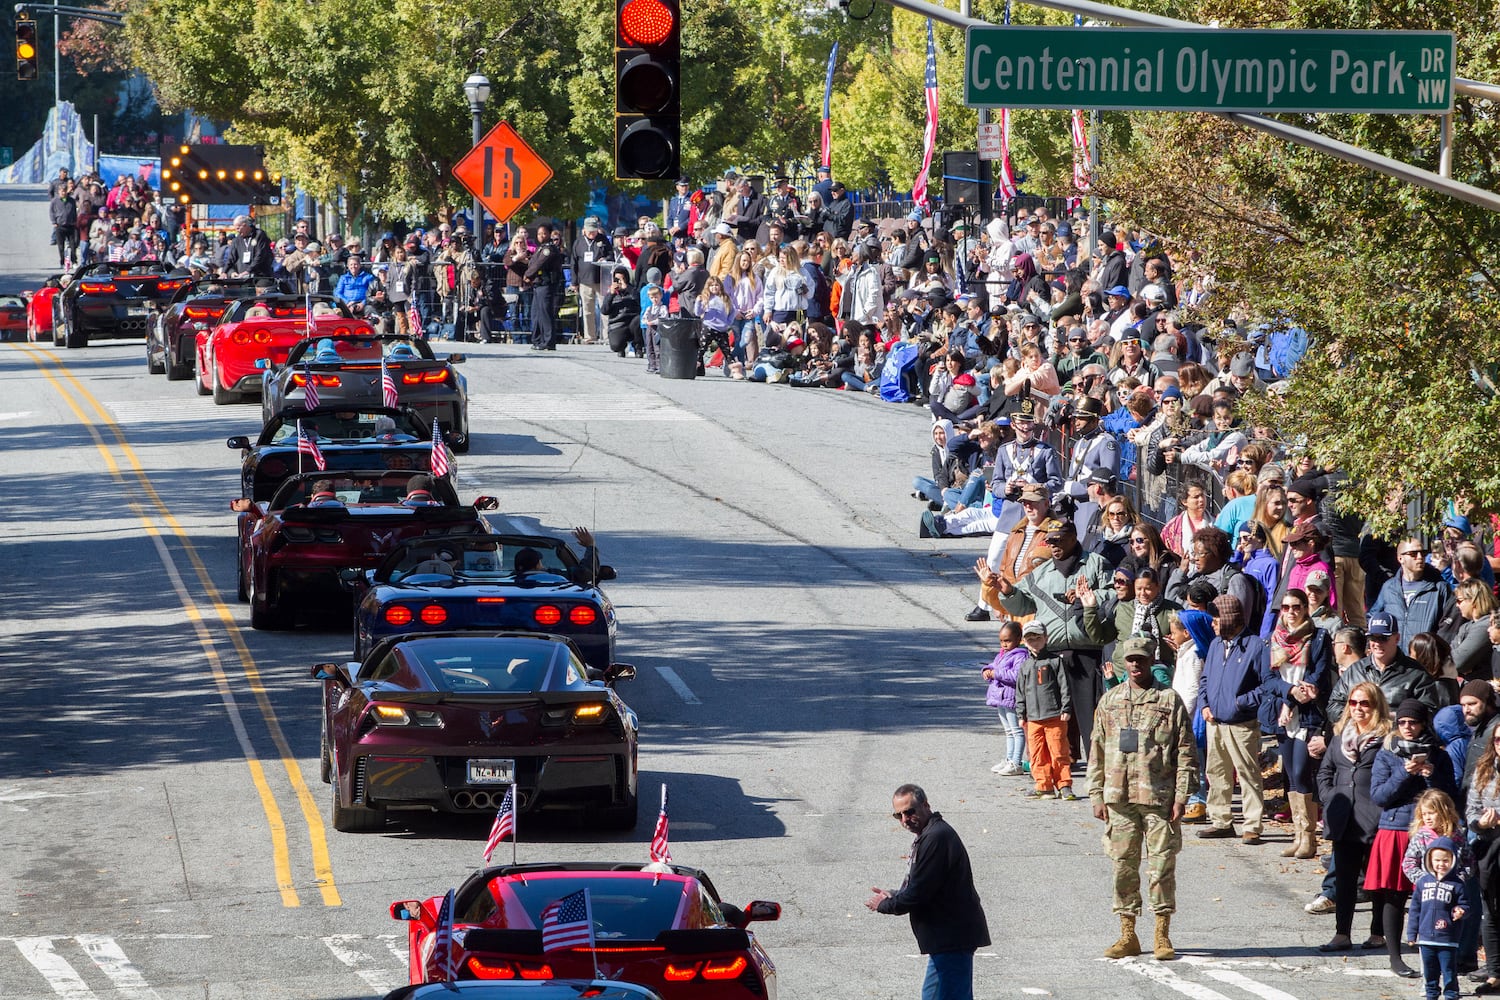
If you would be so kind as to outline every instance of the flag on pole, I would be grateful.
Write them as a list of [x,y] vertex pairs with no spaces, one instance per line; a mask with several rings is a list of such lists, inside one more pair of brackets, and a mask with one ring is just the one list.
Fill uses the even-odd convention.
[[399,406],[399,397],[394,379],[388,369],[385,358],[381,358],[381,373],[382,405],[389,408],[395,408]]
[[432,428],[432,439],[430,463],[430,471],[433,476],[439,477],[446,476],[450,473],[451,469],[447,451],[437,418],[434,418]]
[[[1020,194],[1011,163],[1009,146],[1010,132],[1010,109],[1003,108],[999,110],[1000,138],[1001,145],[1000,150],[999,168],[995,180],[997,190],[1002,199],[1008,201]],[[1011,10],[1010,0],[1006,0],[1002,23],[1007,26],[1010,24]]]
[[672,859],[669,851],[668,818],[668,794],[667,787],[664,782],[661,787],[661,808],[657,822],[650,845],[650,862],[670,863]]
[[425,971],[425,982],[445,982],[454,980],[453,953],[453,916],[455,893],[454,889],[449,889],[445,895],[439,912],[433,938],[433,947],[428,959]]
[[831,50],[826,69],[821,132],[821,143],[820,166],[831,167],[831,95],[839,42],[835,41]]
[[1074,109],[1071,114],[1072,122],[1073,156],[1073,184],[1078,191],[1088,191],[1089,185],[1090,157],[1084,111]]
[[594,949],[594,937],[589,890],[584,888],[547,905],[542,912],[542,945],[544,953],[584,946]]
[[319,396],[310,366],[304,365],[304,405],[306,409],[311,410],[319,405]]
[[322,472],[326,469],[326,462],[315,438],[308,436],[303,430],[301,421],[297,420],[297,449],[299,456],[305,455],[310,457],[317,469]]
[[407,309],[410,336],[420,339],[422,336],[422,326],[419,312],[414,301],[409,301]]
[[493,853],[506,836],[514,837],[516,832],[515,815],[515,786],[511,784],[499,808],[486,843],[483,856],[485,863],[489,863]]
[[938,126],[938,85],[936,71],[935,50],[932,19],[927,19],[927,45],[924,84],[927,120],[924,138],[922,165],[915,179],[912,191],[914,202],[925,211],[931,206],[928,194],[928,174],[934,153]]

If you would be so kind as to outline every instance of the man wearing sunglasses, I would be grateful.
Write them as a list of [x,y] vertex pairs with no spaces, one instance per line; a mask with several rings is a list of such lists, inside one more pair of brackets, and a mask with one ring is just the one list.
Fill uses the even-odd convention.
[[1405,653],[1401,647],[1400,626],[1395,616],[1383,611],[1374,611],[1367,618],[1368,654],[1345,669],[1335,683],[1328,702],[1329,725],[1336,725],[1343,716],[1349,694],[1360,683],[1368,681],[1378,684],[1391,703],[1398,705],[1407,698],[1416,698],[1435,712],[1443,703],[1443,695],[1437,681],[1420,664]]
[[1423,542],[1413,536],[1404,539],[1397,545],[1398,574],[1384,584],[1376,601],[1370,609],[1370,615],[1382,614],[1394,619],[1400,638],[1400,650],[1405,653],[1407,637],[1435,630],[1448,600],[1450,589],[1438,570],[1426,563],[1427,549]]
[[900,888],[893,890],[874,888],[865,905],[873,912],[908,916],[920,951],[929,958],[922,990],[923,1000],[973,1000],[973,957],[978,948],[991,944],[986,918],[974,884],[969,856],[958,834],[930,805],[923,789],[915,784],[904,784],[895,791],[892,802],[893,818],[916,837],[910,851],[908,872]]

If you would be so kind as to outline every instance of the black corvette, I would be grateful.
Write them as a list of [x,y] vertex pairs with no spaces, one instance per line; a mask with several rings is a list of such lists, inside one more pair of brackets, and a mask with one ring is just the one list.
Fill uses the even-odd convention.
[[166,301],[191,279],[169,275],[165,267],[157,262],[122,263],[96,262],[76,269],[68,284],[56,298],[54,340],[57,345],[72,348],[86,347],[92,338],[127,338],[145,335],[155,306]]
[[257,279],[234,279],[202,278],[185,282],[172,296],[146,329],[146,356],[148,369],[151,374],[166,374],[168,380],[181,381],[191,377],[195,366],[197,337],[199,332],[215,325],[223,315],[229,303],[238,299],[254,297]]
[[[385,470],[430,471],[431,449],[431,428],[409,409],[319,407],[311,411],[289,406],[266,423],[255,441],[247,436],[229,437],[227,447],[242,452],[242,496],[253,501],[270,501],[283,481],[301,471],[313,471],[308,458],[298,454],[297,424],[300,419],[306,432],[314,432],[328,471]],[[456,460],[449,454],[449,484],[456,474]]]

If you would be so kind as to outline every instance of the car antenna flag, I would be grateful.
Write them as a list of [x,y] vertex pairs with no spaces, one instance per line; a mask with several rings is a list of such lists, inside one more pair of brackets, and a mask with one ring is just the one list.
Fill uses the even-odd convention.
[[454,980],[453,955],[453,932],[455,901],[455,890],[450,888],[445,895],[438,914],[434,932],[433,947],[429,957],[425,977],[428,982],[448,982]]
[[542,912],[542,945],[544,953],[572,949],[583,946],[588,947],[594,960],[594,979],[599,978],[595,948],[594,930],[589,889],[585,887],[548,905]]
[[512,865],[516,864],[517,825],[516,820],[516,787],[513,783],[508,789],[502,801],[485,845],[483,857],[486,864],[490,862],[494,852],[508,835],[512,841]]
[[381,362],[381,373],[382,405],[393,409],[399,407],[399,397],[395,381],[387,366],[386,359],[382,355]]
[[658,819],[650,844],[650,861],[654,863],[671,863],[671,856],[669,847],[668,792],[666,785],[663,781],[661,788],[661,806]]
[[326,461],[314,436],[309,436],[303,428],[300,418],[297,423],[298,473],[302,473],[302,456],[306,455],[310,457],[318,470],[323,472],[326,468]]
[[432,428],[432,443],[429,469],[432,476],[440,478],[449,475],[451,467],[438,420],[434,418]]
[[304,364],[304,409],[311,410],[319,406],[319,398],[310,364]]

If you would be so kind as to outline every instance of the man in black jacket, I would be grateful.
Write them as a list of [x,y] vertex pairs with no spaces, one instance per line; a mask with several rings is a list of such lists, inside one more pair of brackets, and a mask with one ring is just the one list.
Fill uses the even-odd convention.
[[893,794],[893,817],[917,837],[911,849],[907,876],[898,890],[875,889],[865,905],[872,911],[893,915],[908,914],[920,952],[930,957],[922,990],[923,1000],[973,1000],[973,957],[977,948],[991,944],[983,908],[974,886],[969,856],[957,832],[931,807],[922,788],[913,784],[903,784]]
[[230,242],[225,271],[231,277],[251,277],[272,276],[274,261],[269,237],[251,221],[248,216],[241,215],[234,218],[235,237]]

